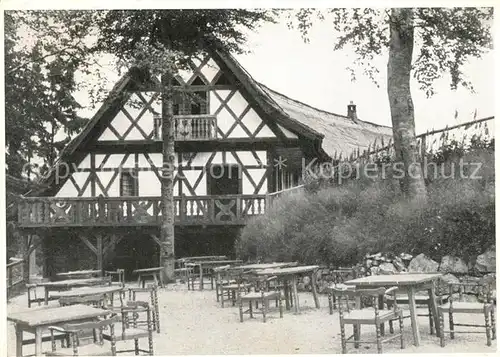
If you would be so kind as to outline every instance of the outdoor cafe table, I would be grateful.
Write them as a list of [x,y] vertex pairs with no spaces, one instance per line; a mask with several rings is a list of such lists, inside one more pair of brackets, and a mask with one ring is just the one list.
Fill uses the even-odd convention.
[[188,262],[204,260],[226,260],[227,258],[227,256],[222,255],[220,256],[201,256],[183,257],[178,259],[179,262]]
[[163,288],[164,286],[162,273],[160,272],[165,268],[161,267],[152,267],[154,268],[137,269],[133,271],[134,274],[138,274],[138,286],[140,287],[142,281],[142,286],[144,289],[145,285],[147,276],[148,277],[153,277],[155,283],[157,286],[159,281],[159,286]]
[[[405,273],[390,275],[376,275],[354,279],[343,283],[347,285],[353,285],[358,289],[366,289],[382,287],[388,288],[394,286],[398,286],[398,292],[406,293],[408,296],[409,309],[414,341],[415,346],[419,346],[421,340],[419,330],[415,298],[416,292],[420,291],[427,290],[430,298],[432,316],[436,330],[437,336],[440,336],[439,323],[437,323],[437,312],[435,288],[434,282],[438,280],[443,275],[438,273],[419,273],[417,274]],[[359,301],[356,302],[359,306]]]
[[223,255],[219,256],[199,256],[183,257],[176,260],[176,264],[177,262],[182,267],[184,267],[184,264],[190,262],[194,262],[202,260],[224,260],[228,259],[228,257]]
[[298,265],[298,263],[296,262],[276,262],[272,263],[259,263],[243,265],[233,266],[235,267],[230,267],[229,270],[253,270],[266,269],[281,268],[290,267]]
[[120,285],[114,285],[110,286],[103,286],[89,287],[74,289],[67,291],[62,292],[57,295],[60,297],[81,297],[93,295],[97,295],[104,294],[110,297],[111,306],[113,305],[114,297],[114,293],[122,291],[124,288]]
[[45,305],[48,305],[50,291],[60,291],[66,289],[70,289],[76,287],[84,287],[93,286],[106,283],[109,281],[100,277],[99,278],[77,279],[71,279],[59,281],[54,281],[37,283],[36,285],[44,288],[45,295],[44,296],[44,301]]
[[[294,305],[294,311],[296,314],[300,313],[300,308],[299,299],[298,295],[297,288],[298,277],[302,275],[306,274],[310,275],[312,291],[315,303],[315,308],[320,308],[319,300],[318,295],[316,289],[316,272],[320,266],[317,265],[312,265],[308,266],[302,266],[278,268],[256,270],[254,274],[261,275],[277,276],[280,280],[291,281]],[[288,288],[285,282],[285,292],[287,309],[289,309],[288,294]]]
[[42,351],[42,334],[46,331],[49,326],[58,325],[67,323],[91,321],[99,317],[108,315],[112,311],[92,307],[85,305],[74,305],[62,307],[45,307],[7,314],[7,320],[14,322],[16,333],[16,357],[22,356],[23,336],[23,331],[34,333],[35,337],[35,356],[43,356]]
[[64,272],[56,274],[58,277],[71,278],[87,278],[96,277],[102,274],[101,270],[80,270],[78,271],[72,271]]
[[202,261],[189,262],[190,266],[198,266],[199,268],[199,279],[200,283],[199,286],[199,290],[203,290],[203,278],[204,270],[208,270],[207,269],[230,264],[237,264],[242,262],[242,260],[200,260]]

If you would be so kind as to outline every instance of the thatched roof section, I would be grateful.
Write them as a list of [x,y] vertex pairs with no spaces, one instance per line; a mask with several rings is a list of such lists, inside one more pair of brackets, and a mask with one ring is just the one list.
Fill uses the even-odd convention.
[[324,111],[288,97],[269,88],[262,84],[258,84],[287,115],[299,122],[324,135],[322,143],[322,148],[329,156],[334,157],[336,152],[337,156],[341,153],[345,157],[359,148],[361,152],[366,149],[376,141],[380,145],[382,137],[386,144],[392,137],[392,128],[375,124],[360,120],[354,121],[349,117]]

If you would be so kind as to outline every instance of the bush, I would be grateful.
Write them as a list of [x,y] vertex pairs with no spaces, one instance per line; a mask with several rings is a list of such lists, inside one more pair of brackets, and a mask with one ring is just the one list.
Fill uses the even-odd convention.
[[336,266],[354,265],[367,253],[383,252],[416,254],[423,253],[438,261],[445,255],[457,255],[469,262],[495,242],[494,162],[494,151],[492,147],[475,147],[458,155],[452,155],[447,151],[446,161],[439,163],[447,167],[461,159],[467,162],[477,162],[481,164],[481,179],[475,180],[467,178],[438,175],[428,182],[428,200],[425,207],[415,206],[409,202],[395,189],[392,180],[352,180],[340,186],[333,187],[315,183],[304,190],[292,190],[275,200],[264,216],[253,219],[242,230],[236,246],[237,255],[243,259],[266,261],[296,261],[306,264],[324,264]]

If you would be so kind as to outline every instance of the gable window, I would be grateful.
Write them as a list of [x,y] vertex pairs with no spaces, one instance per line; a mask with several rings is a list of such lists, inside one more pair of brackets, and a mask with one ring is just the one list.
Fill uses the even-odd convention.
[[138,196],[138,172],[130,170],[131,171],[125,171],[121,172],[120,183],[120,196],[126,197],[129,196]]
[[207,108],[207,98],[208,92],[206,91],[198,91],[193,93],[194,94],[190,104],[191,109],[191,113],[189,114],[195,115],[206,114],[208,113]]
[[173,115],[200,115],[209,113],[208,102],[208,91],[197,91],[195,92],[177,93],[173,98]]

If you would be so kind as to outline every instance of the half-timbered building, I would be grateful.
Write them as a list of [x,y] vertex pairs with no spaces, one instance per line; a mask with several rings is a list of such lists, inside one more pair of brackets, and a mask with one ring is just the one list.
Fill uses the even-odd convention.
[[[175,79],[176,93],[174,97],[175,145],[174,193],[175,197],[175,256],[217,254],[233,255],[234,242],[239,230],[250,217],[265,214],[268,194],[301,184],[303,163],[316,158],[326,160],[342,153],[346,155],[354,150],[367,148],[371,142],[392,136],[392,129],[357,119],[355,104],[348,105],[347,115],[339,115],[317,109],[279,93],[255,81],[229,53],[213,49],[204,59],[190,61],[190,71],[181,71]],[[61,270],[91,268],[103,269],[121,267],[129,270],[159,265],[159,233],[161,218],[160,204],[162,155],[160,93],[140,80],[133,70],[120,79],[100,108],[79,135],[74,138],[59,156],[58,165],[43,182],[50,187],[40,195],[23,199],[19,205],[18,222],[27,234],[37,234],[41,239],[46,264],[44,271],[49,276]]]

